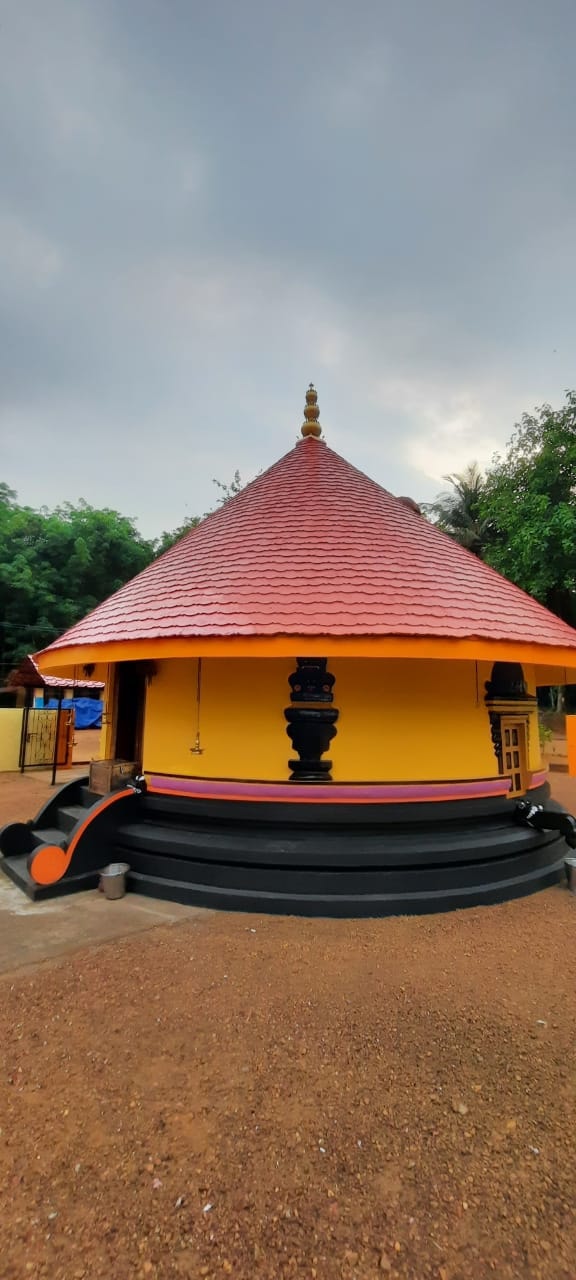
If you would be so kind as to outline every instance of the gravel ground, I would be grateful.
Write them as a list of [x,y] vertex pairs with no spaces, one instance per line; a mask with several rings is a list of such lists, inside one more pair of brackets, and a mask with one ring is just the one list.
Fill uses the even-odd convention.
[[361,1278],[388,1276],[448,1280],[576,1277],[575,1150],[574,1146],[576,1009],[574,982],[576,899],[555,888],[535,897],[499,907],[434,917],[367,922],[304,921],[218,914],[75,954],[71,959],[0,981],[2,1131],[0,1178],[5,1194],[0,1230],[3,1280],[158,1277]]
[[87,772],[82,766],[76,766],[70,770],[59,770],[57,777],[57,784],[53,789],[50,782],[51,770],[27,771],[23,774],[10,772],[0,774],[0,826],[13,821],[25,821],[35,817],[40,808],[60,786]]
[[[0,980],[0,1183],[4,1191],[0,1233],[1,1279],[113,1280],[190,1278],[377,1280],[382,1276],[445,1280],[576,1278],[575,1142],[576,1077],[575,898],[559,888],[503,906],[433,917],[355,922],[212,915],[96,948]],[[576,785],[565,777],[559,799],[568,804]]]

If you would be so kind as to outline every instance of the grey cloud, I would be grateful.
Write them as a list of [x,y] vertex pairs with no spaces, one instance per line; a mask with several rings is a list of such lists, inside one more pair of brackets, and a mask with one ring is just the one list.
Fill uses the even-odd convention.
[[[247,477],[289,448],[299,428],[303,388],[316,379],[328,441],[392,489],[428,498],[442,472],[503,442],[522,411],[546,399],[559,400],[573,380],[576,168],[573,162],[575,101],[572,55],[576,16],[571,0],[516,0],[464,6],[460,0],[408,0],[400,6],[330,0],[205,5],[189,0],[52,0],[24,0],[4,13],[0,54],[0,450],[2,476],[32,503],[79,497],[133,511],[145,532],[156,532],[213,502],[212,475],[228,478],[237,465]],[[42,467],[32,465],[20,447],[25,436],[31,460],[43,449]]]

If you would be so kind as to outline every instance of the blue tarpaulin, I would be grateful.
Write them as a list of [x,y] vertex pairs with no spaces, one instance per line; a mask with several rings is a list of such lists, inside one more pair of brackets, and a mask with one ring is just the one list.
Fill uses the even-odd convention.
[[[73,708],[75,715],[75,728],[80,730],[90,728],[101,728],[102,720],[102,701],[89,698],[74,698],[72,699],[62,699],[62,708],[67,709]],[[52,698],[45,704],[42,697],[36,697],[35,702],[37,707],[45,707],[56,710],[59,704],[57,699]]]

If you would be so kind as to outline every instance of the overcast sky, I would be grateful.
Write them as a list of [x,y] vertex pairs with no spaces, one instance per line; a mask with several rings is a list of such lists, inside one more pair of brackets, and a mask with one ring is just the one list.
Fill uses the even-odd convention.
[[214,505],[212,477],[249,479],[291,447],[299,430],[306,384],[316,381],[326,442],[391,490],[425,500],[435,494],[443,473],[489,455],[505,442],[521,413],[576,386],[576,7],[573,0],[146,0],[0,0],[0,476],[33,506],[83,498],[133,515],[150,536]]

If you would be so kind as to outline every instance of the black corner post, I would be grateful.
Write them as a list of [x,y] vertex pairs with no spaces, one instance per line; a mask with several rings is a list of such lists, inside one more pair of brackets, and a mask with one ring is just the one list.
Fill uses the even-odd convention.
[[23,775],[25,769],[26,753],[26,747],[28,735],[28,729],[29,713],[30,709],[28,704],[26,704],[23,709],[23,713],[20,745],[19,766],[20,771]]
[[52,770],[51,786],[56,785],[56,779],[58,762],[59,738],[63,696],[65,691],[61,687],[57,691],[57,704],[56,726]]

